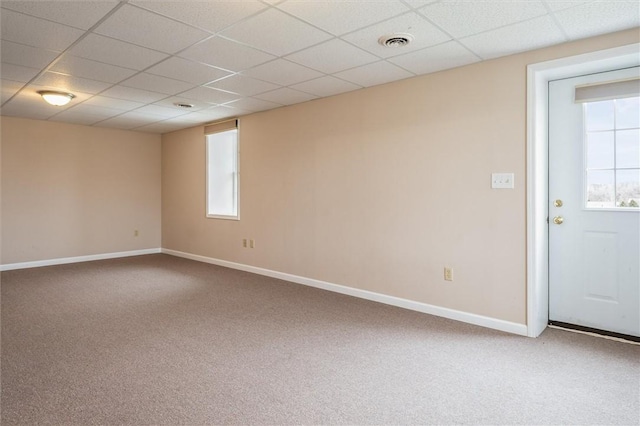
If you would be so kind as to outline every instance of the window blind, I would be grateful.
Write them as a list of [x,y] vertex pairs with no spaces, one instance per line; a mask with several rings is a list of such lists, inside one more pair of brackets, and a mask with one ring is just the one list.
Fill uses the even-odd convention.
[[236,129],[238,120],[236,119],[230,119],[232,120],[227,120],[211,124],[205,125],[204,130],[204,134],[207,135],[218,133],[230,130]]
[[598,101],[633,97],[640,96],[640,79],[638,78],[624,80],[614,81],[603,83],[580,86],[575,87],[575,103],[581,103]]

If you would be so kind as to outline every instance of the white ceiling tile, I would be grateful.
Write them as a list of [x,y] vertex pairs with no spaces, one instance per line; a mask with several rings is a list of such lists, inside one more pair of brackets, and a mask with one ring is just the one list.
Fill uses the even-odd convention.
[[177,57],[172,57],[147,70],[148,73],[162,76],[195,84],[200,85],[228,76],[230,72],[210,66],[198,63],[185,59]]
[[140,112],[136,110],[134,111],[127,112],[117,117],[120,117],[126,119],[142,121],[149,123],[161,121],[156,114],[151,114]]
[[330,96],[355,90],[360,89],[361,86],[330,76],[324,76],[319,78],[294,85],[291,88],[322,97]]
[[87,106],[93,106],[105,108],[122,111],[126,111],[136,109],[145,105],[144,103],[106,97],[107,96],[96,95],[87,100],[82,103],[82,105]]
[[283,106],[280,104],[250,97],[248,97],[226,104],[230,107],[248,111],[255,112],[267,110],[277,108]]
[[155,123],[151,124],[142,126],[135,129],[136,131],[152,133],[158,133],[162,134],[167,133],[185,128],[184,124],[174,123],[169,123],[165,120],[166,121],[162,121]]
[[322,73],[283,59],[279,59],[274,61],[264,64],[244,72],[243,75],[266,81],[283,86],[294,84],[304,81],[320,77]]
[[[248,115],[254,112],[249,110],[235,107],[233,107],[233,104],[224,105],[224,106],[230,109],[232,113],[231,117],[240,117],[246,115]],[[280,107],[282,105],[276,105],[276,107]]]
[[205,123],[209,120],[207,115],[199,115],[198,112],[193,112],[187,114],[161,121],[163,123],[177,125],[184,127],[191,127],[196,125]]
[[34,107],[31,103],[18,99],[14,98],[6,104],[2,106],[1,113],[2,111],[2,116],[9,116],[34,119],[45,120],[55,114],[56,112],[46,107],[40,106]]
[[292,61],[325,73],[329,74],[377,61],[378,57],[338,39],[334,39],[321,44],[290,55],[285,58]]
[[134,111],[128,112],[113,118],[108,119],[99,123],[100,127],[112,127],[124,129],[130,129],[162,121],[155,115],[146,114]]
[[264,9],[266,6],[258,1],[254,0],[245,0],[241,1],[224,1],[212,2],[208,1],[196,2],[191,2],[187,8],[183,2],[169,1],[134,1],[133,4],[137,5],[183,22],[203,29],[212,32],[218,32]]
[[224,79],[219,80],[207,85],[209,87],[231,92],[246,96],[251,96],[273,90],[279,87],[277,85],[236,74]]
[[5,63],[1,63],[0,66],[0,76],[2,76],[2,79],[25,83],[28,82],[38,74],[40,70],[36,68],[23,67],[23,66]]
[[451,41],[440,45],[409,53],[388,59],[388,61],[418,75],[430,73],[473,63],[480,61],[477,57],[455,41]]
[[54,72],[46,72],[35,80],[34,84],[49,88],[49,89],[67,91],[75,94],[75,92],[82,92],[90,94],[95,94],[101,92],[112,85],[109,83],[101,82]]
[[180,96],[189,99],[193,99],[213,104],[220,104],[236,100],[241,96],[203,86],[197,87],[187,91],[180,94]]
[[124,5],[96,29],[96,33],[115,38],[120,40],[167,53],[175,53],[211,35],[210,34],[148,11],[129,5]]
[[484,59],[494,58],[528,50],[532,50],[537,48],[565,42],[565,37],[549,15],[536,19],[516,24],[506,27],[461,39],[460,42]]
[[16,89],[16,91],[20,88],[24,86],[24,84],[20,82],[14,81],[12,80],[0,79],[0,81],[2,89],[5,89],[10,90],[14,88]]
[[81,113],[105,118],[116,116],[122,114],[123,112],[120,108],[111,108],[88,104],[86,101],[82,103],[75,106],[65,111],[68,113],[72,112],[77,114]]
[[439,0],[403,0],[413,8],[419,8],[424,6],[435,2]]
[[28,67],[42,69],[50,63],[57,57],[59,53],[54,51],[37,48],[10,42],[2,40],[0,51],[2,62]]
[[380,61],[375,63],[337,73],[336,76],[349,81],[355,84],[366,87],[373,86],[407,78],[415,76],[413,74],[385,61]]
[[278,56],[282,56],[313,45],[329,39],[330,35],[296,19],[276,9],[268,9],[268,10],[244,21],[221,33],[225,36]]
[[62,122],[71,124],[75,124],[87,126],[91,126],[96,124],[105,119],[103,118],[94,116],[80,113],[75,113],[70,111],[66,111],[49,118],[49,121]]
[[114,86],[99,94],[99,95],[118,99],[122,99],[136,102],[147,103],[152,103],[168,97],[164,94],[121,86]]
[[616,0],[618,1],[601,1],[593,2],[572,8],[560,11],[555,13],[556,18],[569,37],[572,39],[578,39],[640,26],[640,2],[636,0],[630,1]]
[[135,110],[137,112],[144,113],[158,116],[164,118],[171,118],[175,117],[189,113],[189,111],[187,110],[176,108],[172,108],[156,105],[147,105]]
[[102,107],[100,106],[90,105],[85,102],[83,102],[56,115],[56,117],[60,116],[67,117],[88,117],[95,120],[94,122],[103,120],[122,114],[123,110]]
[[[411,12],[397,17],[347,35],[342,38],[382,58],[390,57],[442,43],[451,39],[449,36],[441,31],[415,12]],[[408,45],[401,47],[391,48],[383,46],[378,42],[379,38],[386,35],[396,34],[394,33],[408,33],[415,37]]]
[[2,7],[66,25],[86,30],[90,28],[102,18],[106,14],[118,4],[118,1],[111,0],[91,1],[30,1],[26,0],[14,1],[8,1],[2,0]]
[[451,0],[431,4],[418,11],[453,36],[458,38],[478,33],[547,14],[547,10],[541,1],[510,1],[492,0],[476,1],[472,2],[464,0]]
[[257,98],[271,102],[278,103],[284,105],[289,105],[303,102],[311,100],[317,98],[316,96],[285,87],[269,92],[256,96]]
[[111,83],[117,83],[129,77],[138,72],[138,71],[126,68],[116,66],[78,57],[68,55],[64,55],[59,61],[55,63],[51,70],[79,77],[88,78],[95,80]]
[[191,127],[198,124],[202,124],[224,118],[227,118],[236,116],[236,110],[228,107],[219,106],[215,107],[212,107],[196,112],[189,113],[162,121],[162,123],[170,124],[182,127]]
[[[176,108],[189,113],[197,111],[203,109],[210,108],[212,105],[206,102],[187,98],[180,96],[176,97],[169,97],[153,103],[157,105],[169,108]],[[194,105],[190,108],[182,108],[175,105],[177,104],[183,104]]]
[[140,73],[120,83],[120,85],[159,93],[164,93],[168,95],[174,95],[189,89],[195,86],[191,83],[188,83],[181,81],[146,73]]
[[549,7],[551,11],[557,11],[577,6],[585,4],[595,0],[544,0]]
[[217,106],[189,114],[191,116],[196,117],[200,117],[201,121],[199,122],[208,122],[221,119],[233,117],[234,111],[233,109],[228,107],[222,106]]
[[63,50],[67,48],[83,34],[81,30],[19,13],[4,9],[0,17],[0,27],[2,39],[35,47],[57,50]]
[[275,58],[274,56],[220,37],[214,37],[198,44],[182,52],[179,56],[199,62],[225,69],[235,71],[241,71],[266,62]]
[[408,4],[410,6],[416,9],[429,4],[436,2],[440,0],[404,0],[404,2]]
[[168,57],[166,54],[110,38],[94,34],[89,34],[69,51],[69,54],[126,68],[141,70],[150,66]]
[[10,98],[22,88],[23,84],[15,81],[5,80],[0,80],[1,86],[1,103],[3,103]]
[[358,0],[354,1],[334,0],[321,0],[317,1],[299,0],[289,0],[277,6],[279,8],[335,35],[340,35],[393,17],[409,10],[405,5],[398,1],[374,1]]

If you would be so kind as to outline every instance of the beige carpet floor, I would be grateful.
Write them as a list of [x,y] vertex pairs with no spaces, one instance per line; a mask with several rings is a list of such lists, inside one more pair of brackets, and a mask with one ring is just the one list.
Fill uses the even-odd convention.
[[247,273],[163,255],[148,256],[2,272],[1,279],[1,384],[2,424],[110,425],[189,424],[640,424],[640,346],[550,329],[534,340]]

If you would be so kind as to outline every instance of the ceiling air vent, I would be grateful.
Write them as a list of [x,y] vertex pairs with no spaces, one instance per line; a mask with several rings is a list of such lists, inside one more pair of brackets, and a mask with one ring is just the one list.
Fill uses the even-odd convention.
[[386,47],[392,48],[396,48],[405,46],[409,44],[415,38],[411,34],[403,33],[398,33],[394,34],[388,35],[383,36],[378,39],[378,43]]
[[181,103],[174,103],[175,106],[182,108],[188,109],[193,107],[194,106],[193,104]]

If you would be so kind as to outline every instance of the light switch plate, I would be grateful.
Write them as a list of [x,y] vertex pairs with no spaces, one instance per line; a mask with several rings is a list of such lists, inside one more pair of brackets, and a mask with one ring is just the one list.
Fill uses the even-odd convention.
[[491,178],[491,187],[494,189],[514,189],[514,173],[492,173]]

